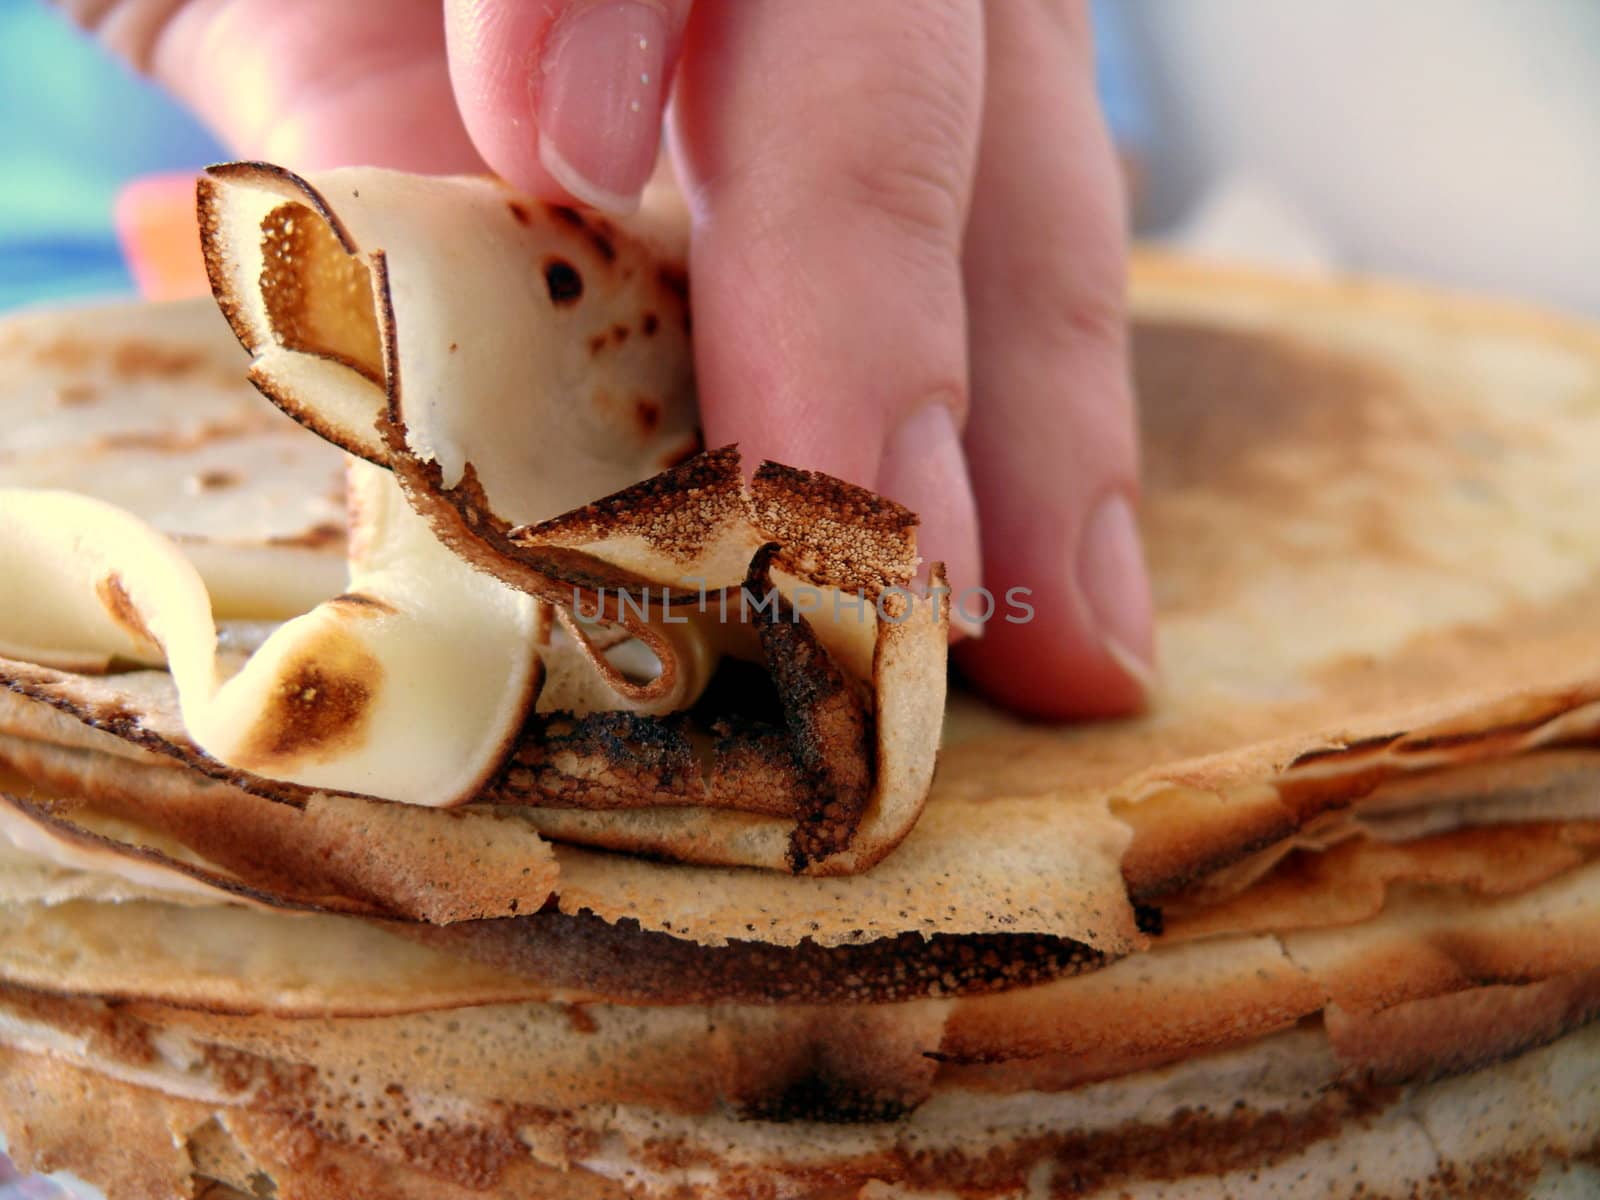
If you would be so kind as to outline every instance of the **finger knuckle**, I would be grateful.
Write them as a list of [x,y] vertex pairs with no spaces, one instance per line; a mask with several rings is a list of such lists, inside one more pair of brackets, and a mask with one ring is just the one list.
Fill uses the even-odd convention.
[[1120,274],[1086,270],[1060,255],[1015,259],[1003,279],[1008,309],[1026,316],[1044,339],[1055,348],[1079,351],[1086,345],[1120,353],[1126,344],[1128,312]]
[[840,203],[907,236],[948,249],[958,244],[970,196],[981,111],[981,34],[961,21],[955,5],[928,3],[914,10],[914,18],[903,17],[891,28],[835,49],[824,104],[811,123],[813,168]]
[[166,30],[183,6],[170,0],[64,0],[62,7],[68,18],[87,32],[94,34],[112,51],[143,74],[152,71],[157,47]]

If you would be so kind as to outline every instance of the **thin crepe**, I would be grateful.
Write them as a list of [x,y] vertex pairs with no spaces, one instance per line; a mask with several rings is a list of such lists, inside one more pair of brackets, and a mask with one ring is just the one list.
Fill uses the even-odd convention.
[[[859,872],[889,852],[915,821],[928,788],[943,692],[944,604],[903,590],[916,565],[911,514],[856,487],[766,464],[747,490],[732,450],[701,456],[633,488],[624,487],[682,459],[696,447],[684,290],[674,254],[661,242],[513,196],[486,180],[427,181],[381,172],[334,173],[324,181],[341,213],[308,183],[267,167],[218,168],[202,187],[200,217],[223,311],[255,357],[250,378],[296,419],[355,454],[391,469],[439,541],[464,552],[460,512],[445,513],[442,488],[516,490],[517,544],[538,549],[538,563],[500,574],[516,592],[449,557],[396,510],[388,473],[352,466],[351,578],[345,592],[273,632],[232,678],[210,654],[202,582],[152,529],[69,496],[9,493],[7,554],[18,600],[0,626],[0,652],[65,671],[119,662],[171,668],[184,735],[174,736],[170,702],[153,695],[109,725],[252,790],[293,801],[317,788],[442,807],[474,798],[555,810],[546,821],[564,839],[697,861],[826,874]],[[777,690],[773,718],[749,721],[740,688],[691,722],[715,741],[707,771],[685,718],[728,649],[766,664]],[[775,586],[789,596],[747,625],[636,612],[606,589],[623,582],[647,608],[651,583],[682,604],[690,577],[723,608],[728,590],[761,603]],[[853,621],[829,620],[826,599],[860,578],[871,586]],[[86,716],[94,686],[57,677],[51,701]],[[618,632],[656,661],[639,679],[622,666]],[[462,655],[445,613],[482,653]],[[37,673],[12,670],[10,683],[37,692]],[[563,509],[620,486],[624,491],[563,514]],[[463,243],[437,237],[441,226],[463,230]],[[379,248],[358,253],[352,229]],[[462,271],[462,243],[479,274]]]
[[[1145,259],[1135,272],[1135,353],[1150,470],[1145,521],[1169,666],[1149,717],[1122,725],[1063,731],[1023,727],[957,695],[925,824],[954,846],[994,796],[1007,797],[1038,821],[1025,872],[974,843],[964,853],[959,900],[1011,886],[1024,930],[1082,939],[1093,913],[1125,913],[1112,924],[1133,930],[1118,872],[1143,900],[1158,900],[1411,778],[1422,785],[1453,766],[1462,772],[1592,736],[1600,641],[1589,615],[1596,586],[1583,547],[1600,535],[1592,506],[1581,502],[1600,439],[1594,391],[1600,340],[1587,326],[1385,285],[1292,284]],[[814,893],[715,867],[691,869],[573,852],[575,897],[565,903],[697,940],[803,937]],[[906,880],[913,894],[832,935],[888,936],[911,928],[963,933],[998,927],[1004,906],[947,916],[948,887],[925,873]],[[543,809],[536,817],[553,837],[583,836],[591,814]],[[739,906],[708,910],[704,899],[734,885],[750,892]],[[1106,802],[1133,831],[1126,855],[1107,825]],[[1025,914],[1062,911],[1071,879],[1073,921],[1035,920]],[[665,808],[641,819],[668,826],[679,816]],[[79,707],[101,721],[105,708]]]
[[551,848],[525,822],[483,810],[418,812],[395,804],[317,793],[300,808],[271,801],[218,782],[195,780],[185,771],[0,735],[0,836],[60,866],[124,878],[156,893],[182,892],[207,896],[213,901],[351,913],[443,924],[536,912],[549,900],[558,871]]
[[[28,1077],[56,1082],[36,1098],[14,1085],[0,1094],[8,1124],[30,1131],[26,1151],[75,1144],[58,1132],[72,1122],[35,1122],[47,1094],[58,1112],[91,1093],[135,1088],[147,1108],[169,1103],[189,1110],[191,1132],[207,1121],[232,1131],[297,1120],[315,1130],[298,1157],[303,1162],[354,1150],[473,1194],[523,1195],[523,1168],[573,1172],[566,1184],[581,1191],[588,1171],[658,1195],[693,1182],[695,1194],[732,1197],[760,1185],[794,1189],[943,1188],[960,1195],[1019,1194],[1039,1171],[1086,1194],[1182,1181],[1192,1195],[1226,1194],[1232,1171],[1303,1183],[1308,1170],[1331,1181],[1339,1163],[1373,1186],[1355,1151],[1379,1155],[1389,1171],[1426,1180],[1444,1161],[1472,1171],[1441,1195],[1477,1195],[1472,1182],[1508,1168],[1524,1183],[1539,1175],[1545,1157],[1588,1153],[1595,1141],[1596,1032],[1581,1026],[1598,998],[1593,975],[1416,1006],[1383,1025],[1295,1031],[1203,1058],[1052,1096],[1024,1093],[1003,1097],[948,1087],[911,1117],[865,1124],[665,1112],[640,1102],[564,1108],[499,1103],[479,1090],[485,1076],[504,1086],[508,1072],[476,1053],[451,1055],[442,1026],[412,1028],[404,1084],[383,1089],[389,1054],[368,1040],[324,1032],[330,1056],[326,1075],[267,1038],[229,1034],[226,1019],[41,1004],[41,998],[7,994],[3,1015]],[[1512,1017],[1467,1053],[1412,1052],[1406,1089],[1374,1085],[1368,1065],[1383,1069],[1403,1047],[1396,1034],[1425,1021],[1474,1031],[1473,1005],[1488,1002]],[[155,1149],[138,1135],[118,1140],[123,1152]],[[644,1071],[667,1067],[650,1046],[641,1052]],[[189,1139],[155,1139],[167,1154]],[[739,1060],[722,1058],[719,1067],[737,1077]],[[457,1031],[480,1032],[470,1018]]]
[[[1581,602],[1544,575],[1555,616],[1522,628],[1527,611],[1511,605],[1484,626],[1458,616],[1385,648],[1370,627],[1321,632],[1335,656],[1327,673],[1305,668],[1300,613],[1274,610],[1272,624],[1234,590],[1207,617],[1258,621],[1262,657],[1281,662],[1280,691],[1240,699],[1180,688],[1139,724],[1074,734],[1018,727],[963,700],[947,723],[950,745],[924,819],[898,852],[861,876],[831,881],[638,862],[561,846],[560,912],[441,928],[231,908],[65,901],[62,875],[35,879],[50,896],[12,907],[1,1028],[58,1101],[26,1086],[4,1088],[0,1104],[36,1159],[181,1180],[271,1174],[289,1194],[317,1195],[344,1180],[463,1196],[620,1186],[659,1193],[1015,1194],[1053,1190],[1151,1195],[1303,1190],[1308,1178],[1348,1190],[1522,1195],[1594,1147],[1600,965],[1593,830],[1594,712]],[[1027,965],[1041,944],[947,936],[985,902],[993,925],[1132,929],[1131,893],[1148,937],[1084,957],[1048,982],[966,976],[953,996],[925,969]],[[108,1150],[38,1133],[44,1113],[94,1116],[120,1100],[160,1111],[162,1119]],[[1489,524],[1536,564],[1568,548],[1537,506],[1506,505]],[[1553,481],[1579,473],[1536,429],[1493,458],[1509,495],[1547,458]],[[339,963],[324,988],[291,986],[296,929]],[[1207,344],[1273,380],[1271,352],[1221,336],[1180,341],[1192,363]],[[1291,542],[1315,524],[1283,500],[1242,532]],[[450,1011],[404,1011],[405,984],[420,974],[456,988]],[[1529,329],[1454,308],[1450,335],[1492,340],[1473,320],[1549,350]],[[1474,576],[1461,546],[1409,568]],[[64,731],[26,707],[19,734],[47,740]],[[1299,468],[1317,440],[1303,429],[1277,449]],[[1208,511],[1205,477],[1166,515]],[[70,707],[73,683],[56,678],[25,685]],[[1408,533],[1404,476],[1385,518]],[[1215,678],[1235,683],[1259,665],[1221,659]],[[1369,719],[1388,731],[1362,744],[1347,730]],[[1412,361],[1406,386],[1445,385]],[[1350,562],[1380,575],[1396,563],[1377,554]],[[224,951],[253,946],[248,971]]]
[[187,734],[206,755],[241,771],[310,788],[340,791],[430,806],[448,806],[469,798],[505,756],[508,728],[514,731],[538,686],[537,644],[546,615],[533,600],[473,571],[439,546],[401,499],[387,475],[369,468],[351,474],[356,525],[348,590],[277,628],[233,675],[225,672],[204,580],[168,539],[121,509],[71,492],[0,490],[0,568],[6,589],[0,624],[0,648],[23,661],[71,668],[81,655],[170,668]]
[[[706,679],[692,664],[725,651],[728,631],[692,621],[674,634],[665,608],[742,588],[759,601],[776,584],[832,662],[871,690],[876,751],[821,745],[790,705],[785,715],[802,779],[745,739],[731,754],[755,780],[737,794],[818,792],[789,823],[704,812],[706,796],[667,792],[655,801],[684,810],[668,817],[617,812],[550,820],[562,838],[674,857],[840,874],[863,869],[884,855],[914,822],[931,773],[944,611],[905,592],[917,566],[911,513],[866,491],[814,474],[763,463],[747,490],[731,449],[678,465],[697,445],[681,242],[656,229],[621,228],[567,209],[522,202],[488,180],[427,180],[376,170],[331,171],[308,180],[260,163],[212,168],[199,188],[202,244],[219,303],[253,357],[252,378],[283,410],[351,452],[390,469],[439,538],[477,567],[565,612],[597,613],[648,648],[661,667],[653,679],[637,684],[610,670],[582,629],[564,620],[617,695],[593,707],[661,715],[687,708]],[[585,807],[595,799],[566,780],[522,772],[543,802]],[[630,764],[613,752],[579,764],[579,775],[616,775],[647,796],[660,777],[630,781]],[[765,645],[773,672],[815,654]],[[656,737],[649,721],[627,727],[624,745]],[[841,784],[843,769],[874,777],[872,790]],[[913,637],[885,627],[934,624]],[[840,618],[841,593],[853,601],[850,618]],[[757,622],[764,640],[780,621]]]

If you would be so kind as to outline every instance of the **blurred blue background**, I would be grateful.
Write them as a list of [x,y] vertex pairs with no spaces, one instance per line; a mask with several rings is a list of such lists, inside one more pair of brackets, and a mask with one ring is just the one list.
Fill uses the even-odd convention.
[[[155,84],[138,76],[41,0],[0,0],[0,139],[0,310],[28,303],[135,290],[121,256],[112,223],[113,204],[121,186],[135,177],[162,171],[185,170],[232,157],[211,134]],[[1099,69],[1108,116],[1120,143],[1142,146],[1148,137],[1146,115],[1128,58],[1127,32],[1115,0],[1096,4]]]
[[112,206],[119,187],[131,177],[157,171],[190,168],[229,157],[215,139],[159,89],[116,62],[40,0],[0,0],[0,179],[0,310],[22,303],[82,295],[132,291],[133,285],[119,253],[112,225]]
[[[1600,0],[1425,0],[1287,4],[1274,0],[1093,0],[1100,88],[1108,117],[1138,186],[1135,227],[1141,237],[1177,243],[1194,253],[1297,271],[1349,270],[1411,277],[1600,315],[1600,6]],[[40,0],[0,1],[0,306],[132,289],[112,231],[112,206],[121,185],[136,176],[195,167],[230,156],[194,119],[110,57]]]

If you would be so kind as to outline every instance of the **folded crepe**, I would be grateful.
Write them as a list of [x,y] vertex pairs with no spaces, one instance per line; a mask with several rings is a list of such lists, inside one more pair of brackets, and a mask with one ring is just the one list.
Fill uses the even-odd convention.
[[[139,697],[110,689],[141,739],[225,780],[292,804],[326,792],[442,808],[475,802],[558,810],[547,820],[564,839],[689,859],[824,874],[852,874],[884,856],[915,823],[931,778],[942,702],[946,607],[937,564],[926,592],[909,588],[917,565],[912,514],[841,481],[765,463],[747,488],[732,448],[699,455],[682,269],[665,237],[522,201],[489,179],[424,180],[375,170],[330,172],[315,185],[273,167],[215,167],[199,189],[204,248],[221,309],[250,353],[249,380],[306,429],[350,453],[345,587],[269,632],[242,657],[221,652],[207,578],[134,500],[28,487],[0,491],[0,558],[13,592],[0,623],[0,653],[59,675],[15,670],[11,680],[88,721],[106,693],[87,675],[114,663],[166,669]],[[270,447],[240,438],[231,451],[259,455]]]
[[[70,592],[15,608],[1,717],[0,1126],[30,1169],[75,1171],[116,1197],[214,1196],[1578,1195],[1595,1186],[1600,1132],[1600,633],[1592,622],[1600,518],[1584,503],[1600,453],[1600,332],[1553,318],[1379,284],[1301,284],[1149,258],[1135,272],[1135,355],[1148,468],[1144,529],[1158,591],[1164,685],[1140,720],[1067,729],[1022,725],[957,692],[944,707],[939,769],[900,844],[839,875],[794,862],[794,814],[716,809],[672,780],[718,781],[689,715],[614,701],[602,722],[532,706],[511,752],[462,805],[434,808],[219,761],[191,727],[189,684],[126,629],[88,644]],[[496,427],[539,433],[444,371],[516,371],[405,349],[414,328],[437,346],[526,311],[513,296],[450,279],[447,252],[476,271],[511,258],[510,227],[535,231],[521,275],[547,305],[574,291],[555,256],[600,296],[625,235],[476,182],[416,183],[371,172],[304,183],[261,168],[229,168],[203,200],[220,292],[260,384],[289,413],[354,454],[357,594],[448,624],[390,577],[426,557],[465,607],[486,580],[546,664],[575,671],[611,639],[718,663],[704,694],[770,722],[837,717],[828,688],[784,693],[784,672],[824,658],[882,713],[898,692],[862,669],[857,629],[814,612],[738,629],[759,647],[720,644],[720,620],[658,629],[616,597],[693,583],[641,529],[690,530],[710,582],[865,587],[878,549],[833,561],[773,517],[720,459],[690,489],[646,485],[565,517],[516,508],[516,474],[475,468]],[[160,645],[193,627],[160,603],[186,552],[156,513],[59,477],[15,498],[10,528],[34,531],[34,570],[72,536],[90,588],[117,563],[129,610]],[[210,666],[226,689],[292,624],[223,619]],[[867,530],[865,546],[900,544],[905,518],[828,483]],[[380,296],[374,343],[344,326],[333,295]],[[444,686],[417,702],[454,746],[470,733]],[[616,603],[587,622],[553,615],[572,589]],[[415,242],[401,234],[411,204],[460,235]],[[324,598],[311,613],[361,629],[367,603]],[[360,544],[386,521],[406,531],[383,562]],[[77,318],[103,332],[147,317],[127,308]],[[418,395],[444,405],[465,387],[476,410],[418,415]],[[279,255],[285,239],[320,244],[327,255]],[[485,295],[505,310],[450,322]],[[550,334],[544,354],[588,343]]]

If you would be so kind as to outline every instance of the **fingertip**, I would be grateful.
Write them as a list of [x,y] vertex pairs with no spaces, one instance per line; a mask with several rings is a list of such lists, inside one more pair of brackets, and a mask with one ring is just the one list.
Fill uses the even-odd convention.
[[1047,537],[1008,541],[990,574],[1004,587],[1001,619],[988,623],[982,642],[957,646],[956,661],[966,679],[984,695],[1029,717],[1057,720],[1127,716],[1147,708],[1157,691],[1154,606],[1150,582],[1131,502],[1118,490],[1096,499],[1066,542],[1054,548]]
[[1158,679],[1153,666],[1124,652],[1118,645],[1088,637],[1066,626],[1051,626],[1049,612],[1057,607],[1036,593],[1025,601],[1035,610],[1030,624],[988,623],[981,641],[964,641],[951,649],[959,674],[976,692],[1023,716],[1052,721],[1126,717],[1146,710],[1156,694]]
[[446,14],[452,80],[469,135],[489,166],[519,190],[548,200],[576,202],[621,215],[633,212],[658,156],[663,113],[690,0],[544,0],[534,4],[493,0],[452,0]]
[[980,622],[971,619],[973,597],[979,588],[981,573],[976,506],[955,417],[948,403],[936,398],[907,415],[888,435],[875,485],[879,493],[905,506],[919,517],[918,546],[924,572],[933,562],[944,562],[947,583],[951,591],[951,629],[968,636],[981,632]]
[[1075,558],[1075,587],[1082,599],[1079,609],[1107,654],[1129,674],[1144,682],[1154,679],[1154,618],[1151,588],[1136,520],[1130,502],[1122,492],[1114,490],[1096,500],[1080,530]]

